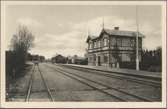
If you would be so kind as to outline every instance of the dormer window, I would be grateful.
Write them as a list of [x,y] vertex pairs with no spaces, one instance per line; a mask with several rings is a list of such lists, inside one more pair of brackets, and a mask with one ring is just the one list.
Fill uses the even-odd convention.
[[91,49],[91,41],[88,45],[88,48]]
[[101,42],[102,41],[98,40],[94,43],[96,43],[96,48],[98,48],[102,45],[100,44]]
[[103,39],[104,46],[108,46],[108,39],[106,38]]
[[94,42],[90,41],[88,47],[90,48],[88,49],[93,49],[93,43]]
[[101,47],[101,41],[99,39],[98,43],[98,47]]
[[94,48],[97,48],[97,44],[95,40],[94,43]]

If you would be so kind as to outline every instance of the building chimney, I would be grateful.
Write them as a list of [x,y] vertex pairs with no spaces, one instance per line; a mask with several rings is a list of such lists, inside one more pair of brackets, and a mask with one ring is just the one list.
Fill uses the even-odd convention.
[[119,30],[119,27],[114,27],[114,30]]

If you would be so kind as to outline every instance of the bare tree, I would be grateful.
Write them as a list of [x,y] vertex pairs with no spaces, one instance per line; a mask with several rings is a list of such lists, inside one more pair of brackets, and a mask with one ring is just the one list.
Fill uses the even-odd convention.
[[11,47],[13,51],[18,51],[16,50],[21,49],[25,52],[27,52],[33,45],[34,37],[32,33],[31,34],[31,30],[30,32],[27,27],[23,25],[22,25],[18,27],[20,28],[19,29],[17,33],[13,35],[11,42]]
[[21,71],[24,67],[26,61],[26,57],[28,52],[33,45],[34,38],[35,38],[32,33],[33,32],[29,31],[27,27],[23,25],[21,26],[19,26],[18,32],[15,34],[13,36],[11,40],[11,49],[13,52],[14,69],[13,74],[16,75],[15,73],[21,72]]

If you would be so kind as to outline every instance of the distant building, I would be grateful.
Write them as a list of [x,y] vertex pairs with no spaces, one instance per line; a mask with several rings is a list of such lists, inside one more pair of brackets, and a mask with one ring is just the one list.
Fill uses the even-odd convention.
[[88,58],[78,56],[76,55],[72,56],[68,56],[67,59],[68,59],[67,62],[69,64],[74,64],[87,65],[88,64],[87,59]]
[[83,64],[81,65],[85,64],[83,65],[87,64],[86,59],[86,58],[75,55],[72,57],[72,63],[75,64]]
[[36,61],[39,60],[39,55],[31,55],[32,57],[32,61]]
[[[98,66],[117,67],[123,66],[131,63],[135,64],[136,54],[136,38],[137,32],[131,31],[125,31],[119,30],[119,27],[115,27],[114,29],[102,29],[102,30],[99,36],[91,36],[89,35],[86,42],[88,43],[88,48],[87,52],[88,60],[88,65]],[[144,36],[143,34],[139,33],[139,55],[139,61],[141,61],[142,39]]]
[[50,60],[54,63],[66,63],[66,57],[65,57],[61,55],[58,55],[54,57]]
[[27,60],[31,61],[35,61],[44,62],[45,61],[45,57],[44,56],[36,55],[28,53],[27,56]]

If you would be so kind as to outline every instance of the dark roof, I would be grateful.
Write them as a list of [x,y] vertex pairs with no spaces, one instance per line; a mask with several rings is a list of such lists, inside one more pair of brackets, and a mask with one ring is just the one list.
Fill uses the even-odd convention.
[[91,39],[95,39],[99,36],[90,36]]
[[91,40],[98,38],[98,36],[92,36],[94,35],[91,36],[89,35],[86,41],[87,43],[90,39]]
[[[87,43],[89,40],[93,40],[96,39],[100,37],[103,32],[104,34],[104,32],[110,35],[119,36],[127,37],[125,36],[130,37],[135,37],[137,34],[137,32],[135,31],[129,31],[121,30],[107,29],[103,29],[100,34],[99,36],[91,36],[89,35],[86,41]],[[139,37],[143,37],[141,38],[146,37],[144,35],[139,32],[138,33],[139,33]]]
[[[110,35],[123,36],[127,36],[132,37],[136,36],[137,32],[133,31],[117,30],[115,30],[111,29],[113,30],[109,29],[103,29],[101,33],[104,32],[105,32]],[[139,37],[144,37],[144,35],[139,32]]]

